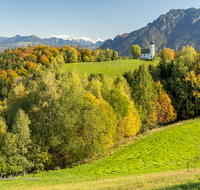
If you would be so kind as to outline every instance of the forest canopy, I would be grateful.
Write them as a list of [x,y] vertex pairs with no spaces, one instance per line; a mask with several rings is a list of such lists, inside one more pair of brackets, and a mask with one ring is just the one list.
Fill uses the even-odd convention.
[[[0,54],[0,111],[1,116],[0,119],[0,168],[1,172],[11,174],[27,171],[50,169],[69,166],[77,162],[81,162],[89,158],[103,155],[116,143],[125,138],[134,136],[139,132],[141,124],[140,117],[131,97],[128,85],[126,81],[123,77],[117,81],[112,80],[103,75],[80,76],[75,72],[69,73],[64,71],[63,67],[65,63],[78,61],[78,50],[73,47],[65,47],[59,48],[40,45],[33,47],[10,49]],[[98,53],[112,61],[113,51],[106,49],[105,51],[95,50],[95,59],[99,59]],[[84,59],[90,58],[93,56],[89,48],[83,51]]]

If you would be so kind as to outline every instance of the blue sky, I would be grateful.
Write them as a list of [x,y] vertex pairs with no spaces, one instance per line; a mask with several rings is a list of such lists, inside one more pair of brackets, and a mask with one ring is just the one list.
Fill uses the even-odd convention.
[[166,14],[171,9],[185,9],[193,7],[200,8],[200,0],[194,0],[187,1],[179,0],[169,0],[165,1],[157,0],[96,0],[50,0],[2,0],[0,4],[0,36],[11,37],[17,35],[25,36],[32,35],[43,37],[54,35],[66,35],[77,38],[80,37],[87,37],[96,40],[97,38],[104,39],[113,39],[116,35],[130,32],[141,28],[156,19],[162,14]]

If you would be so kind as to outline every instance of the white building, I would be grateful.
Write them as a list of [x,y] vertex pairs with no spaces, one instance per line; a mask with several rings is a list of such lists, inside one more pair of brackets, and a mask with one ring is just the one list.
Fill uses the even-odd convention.
[[141,57],[139,58],[148,59],[152,59],[154,57],[155,53],[155,48],[154,41],[152,41],[150,47],[151,48],[146,48],[141,51]]

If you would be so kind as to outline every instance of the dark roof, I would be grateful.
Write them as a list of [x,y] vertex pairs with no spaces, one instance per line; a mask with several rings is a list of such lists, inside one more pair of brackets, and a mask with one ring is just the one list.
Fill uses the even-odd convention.
[[150,48],[146,49],[143,49],[141,52],[141,54],[150,54]]
[[154,44],[154,41],[152,40],[151,44]]

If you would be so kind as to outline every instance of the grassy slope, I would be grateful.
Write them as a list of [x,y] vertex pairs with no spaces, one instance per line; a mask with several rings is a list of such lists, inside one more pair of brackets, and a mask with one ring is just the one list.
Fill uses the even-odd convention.
[[[0,181],[0,188],[9,189],[15,188],[19,189],[33,188],[37,186],[46,186],[46,189],[63,189],[64,186],[73,188],[75,185],[80,184],[85,185],[85,189],[92,189],[91,182],[97,179],[96,186],[98,183],[104,183],[105,188],[114,186],[116,184],[126,187],[126,185],[131,186],[134,190],[133,181],[128,176],[132,175],[137,178],[141,174],[149,175],[147,173],[164,172],[159,174],[154,174],[155,180],[155,184],[158,177],[162,181],[165,175],[167,175],[165,171],[174,171],[186,169],[187,167],[187,161],[192,161],[196,160],[194,158],[200,154],[199,150],[200,144],[194,140],[196,139],[200,139],[200,119],[191,120],[187,123],[180,125],[175,124],[161,129],[157,129],[130,139],[123,143],[110,155],[98,161],[74,167],[75,168],[49,172],[28,177],[40,177],[42,181],[24,181],[20,180],[14,181]],[[183,178],[185,174],[183,170],[182,179],[175,182],[171,185],[187,182],[186,178]],[[188,180],[197,182],[196,181],[199,177],[200,171],[193,175],[192,179],[187,178]],[[171,173],[171,177],[180,175],[181,174]],[[143,177],[139,181],[145,185]],[[165,187],[169,185],[170,180],[164,184]],[[200,162],[197,162],[195,166],[200,167]],[[193,167],[192,162],[190,162],[190,167]],[[151,182],[151,178],[149,177],[149,184]],[[80,186],[76,188],[82,189]],[[105,179],[109,180],[106,183]],[[150,177],[154,175],[150,174]],[[138,183],[134,184],[138,186]]]
[[157,61],[147,61],[135,59],[130,59],[126,60],[119,60],[111,61],[88,63],[89,62],[73,63],[66,64],[66,70],[70,72],[74,70],[76,70],[82,75],[86,73],[88,75],[92,73],[104,73],[107,77],[115,79],[122,76],[125,71],[133,70],[137,68],[138,68],[139,65],[144,64],[146,65],[153,64],[151,65],[156,64],[159,62]]

